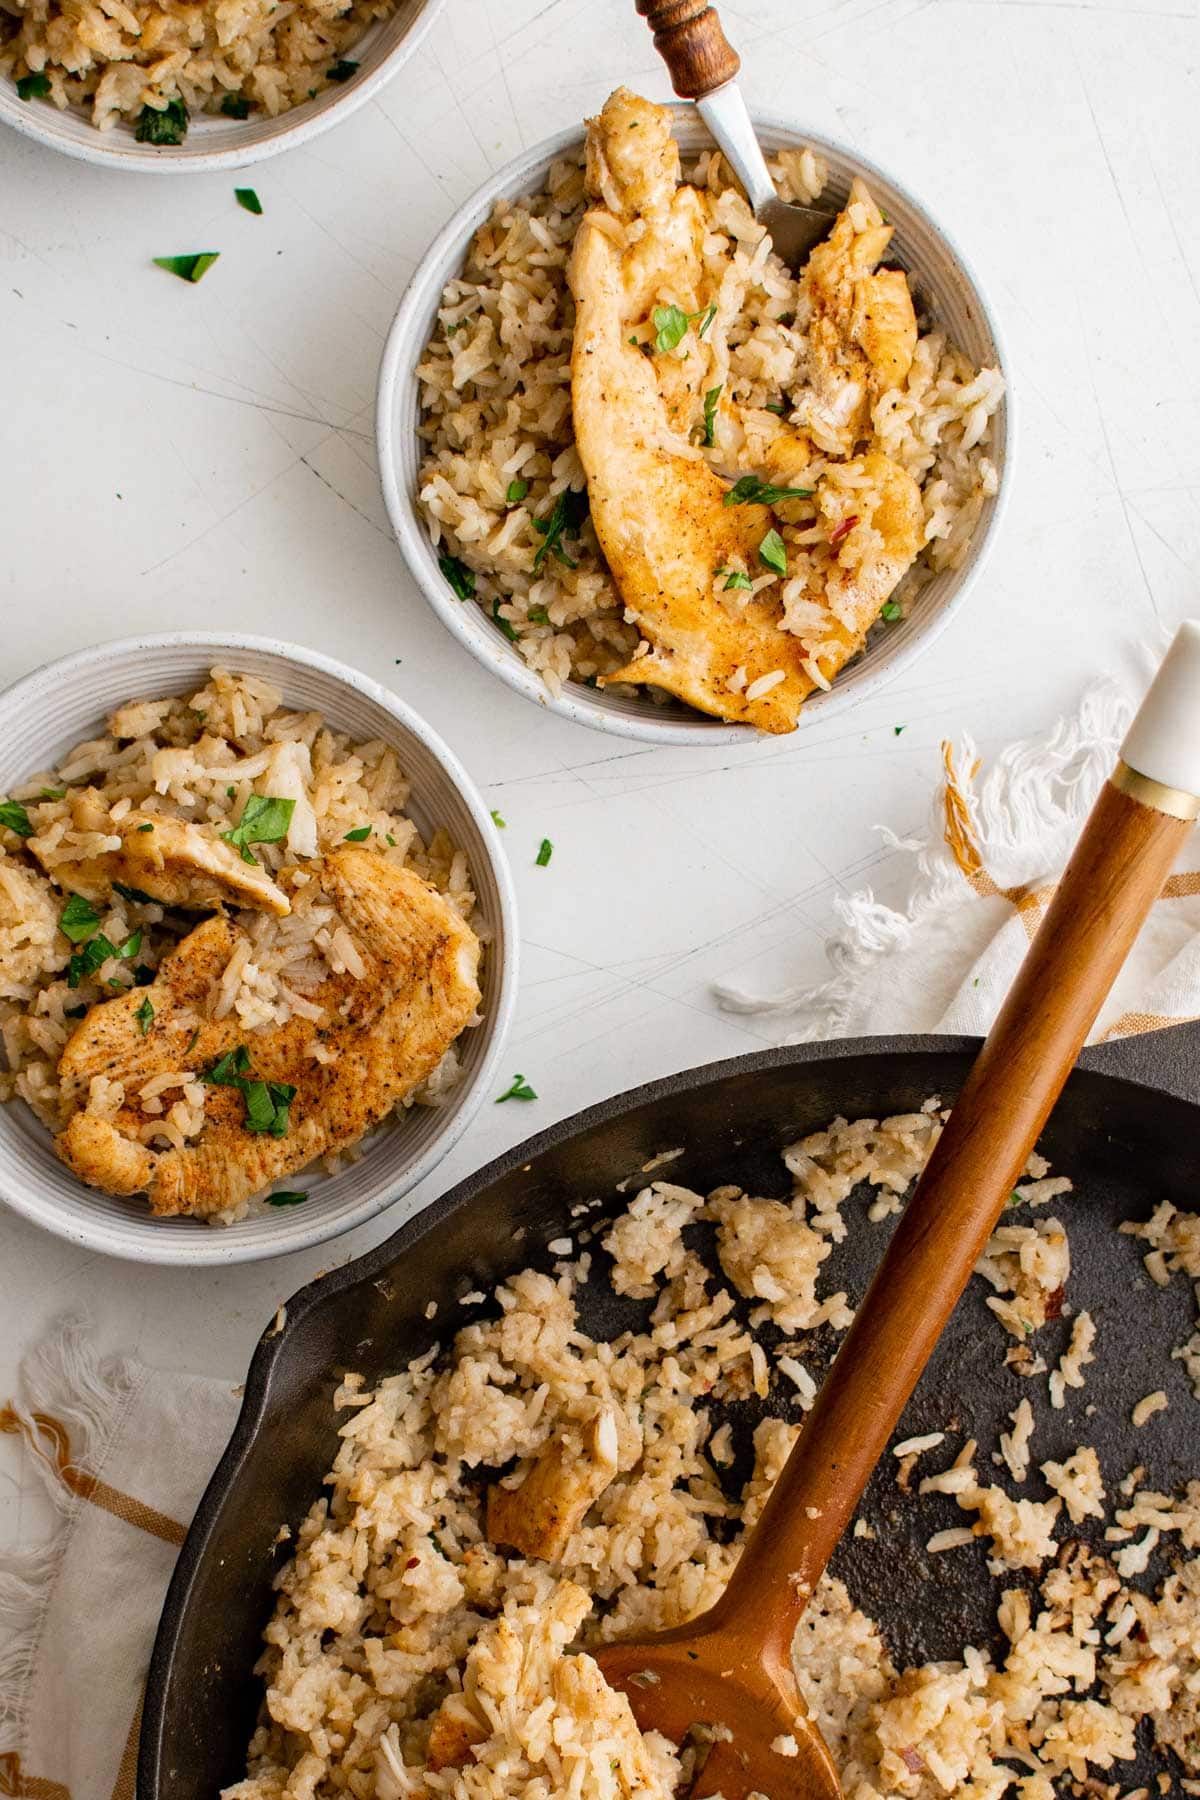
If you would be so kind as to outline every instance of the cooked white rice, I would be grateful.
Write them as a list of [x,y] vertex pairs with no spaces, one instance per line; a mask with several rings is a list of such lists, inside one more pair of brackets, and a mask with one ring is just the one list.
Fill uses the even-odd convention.
[[[149,982],[161,959],[196,924],[196,916],[115,892],[99,905],[98,931],[115,947],[137,946],[136,953],[109,959],[71,987],[67,975],[74,944],[58,928],[66,896],[55,875],[121,846],[114,829],[130,811],[202,825],[219,834],[232,829],[255,791],[296,801],[284,841],[254,844],[253,856],[270,875],[293,870],[292,910],[284,919],[246,909],[232,911],[240,939],[213,997],[213,1017],[235,1015],[247,1034],[319,1013],[305,996],[339,971],[361,972],[361,959],[311,860],[362,831],[379,856],[424,876],[476,928],[479,924],[466,856],[439,830],[427,845],[405,811],[410,789],[394,749],[382,740],[358,743],[328,727],[319,713],[288,710],[278,689],[261,678],[213,669],[205,686],[185,697],[130,702],[116,710],[99,736],[73,747],[55,769],[35,774],[9,796],[25,808],[31,836],[0,825],[0,1100],[23,1099],[52,1132],[62,1129],[67,1111],[56,1073],[63,1048],[82,1014],[123,986]],[[204,1127],[204,1092],[188,1071],[160,1074],[139,1092],[145,1143],[179,1148]],[[459,1057],[453,1045],[435,1073],[401,1104],[439,1104],[459,1079]],[[122,1102],[121,1092],[92,1093],[92,1110],[114,1116]]]
[[[573,569],[550,557],[534,572],[542,537],[536,528],[566,489],[586,486],[572,429],[570,361],[574,312],[566,265],[586,204],[582,154],[553,163],[543,189],[526,199],[499,202],[473,240],[462,272],[448,283],[420,368],[423,444],[418,499],[436,547],[459,560],[479,602],[556,694],[568,679],[591,683],[629,662],[639,645],[588,519],[569,545]],[[680,352],[708,358],[700,390],[724,388],[713,448],[693,447],[723,474],[762,473],[773,439],[789,427],[814,430],[805,401],[807,298],[797,277],[774,255],[719,153],[707,153],[684,166],[684,177],[701,192],[709,229],[703,251],[707,288],[721,306],[702,339],[692,333]],[[935,325],[922,332],[905,386],[883,394],[874,409],[872,444],[910,473],[922,488],[925,548],[892,597],[900,613],[933,572],[962,562],[986,498],[998,490],[990,422],[1004,390],[998,370],[976,370]],[[732,605],[774,584],[781,603],[781,627],[809,639],[829,629],[829,614],[810,599],[834,561],[829,522],[818,498],[811,518],[780,522],[788,553],[788,579],[757,569],[750,590],[719,595]],[[770,163],[781,196],[811,202],[826,185],[825,164],[808,150],[780,152]],[[804,483],[829,492],[829,512],[835,524],[852,502],[856,471],[818,441]]]
[[396,0],[201,0],[183,7],[153,0],[8,0],[0,12],[0,75],[14,79],[44,77],[34,94],[59,108],[85,105],[96,128],[106,132],[124,118],[154,131],[154,116],[182,103],[188,114],[213,113],[242,118],[257,112],[272,118],[319,92],[354,71],[337,67],[374,20],[390,15]]
[[[370,1391],[350,1375],[336,1400],[349,1413],[334,1466],[277,1581],[278,1599],[260,1666],[267,1697],[244,1779],[223,1800],[392,1800],[421,1795],[427,1800],[668,1800],[691,1767],[690,1754],[637,1731],[626,1701],[604,1684],[586,1646],[678,1624],[718,1598],[792,1444],[803,1401],[780,1354],[765,1375],[780,1416],[756,1425],[751,1475],[735,1492],[718,1475],[733,1462],[729,1422],[715,1410],[754,1389],[762,1348],[737,1311],[805,1333],[822,1320],[849,1321],[845,1295],[821,1291],[821,1266],[850,1227],[840,1208],[857,1182],[902,1195],[941,1129],[934,1107],[883,1122],[841,1120],[784,1152],[795,1183],[791,1204],[651,1182],[604,1235],[615,1290],[651,1303],[641,1327],[599,1343],[580,1330],[575,1299],[594,1262],[589,1249],[547,1274],[526,1270],[497,1289],[495,1316],[460,1328],[445,1358],[435,1348]],[[1120,1485],[1114,1530],[1132,1542],[1111,1561],[1071,1538],[1070,1521],[1108,1515],[1104,1481],[1094,1449],[1043,1466],[1051,1499],[1015,1498],[978,1474],[979,1447],[952,1421],[896,1447],[905,1456],[943,1459],[904,1503],[922,1513],[950,1494],[968,1520],[927,1536],[929,1553],[954,1557],[982,1537],[1004,1585],[998,1613],[1003,1653],[966,1643],[959,1660],[898,1669],[877,1626],[828,1575],[810,1604],[794,1644],[799,1687],[840,1768],[846,1800],[1048,1800],[1079,1793],[1133,1799],[1121,1777],[1139,1721],[1194,1769],[1200,1669],[1200,1564],[1184,1561],[1150,1593],[1130,1587],[1165,1533],[1190,1552],[1200,1546],[1200,1480],[1178,1496],[1145,1492],[1137,1469]],[[488,1540],[483,1487],[520,1484],[546,1454],[578,1456],[601,1416],[611,1421],[617,1469],[553,1561],[507,1555]],[[1010,1460],[1027,1472],[1032,1412],[1023,1399],[1009,1443]],[[716,1261],[703,1261],[685,1229],[701,1220],[716,1232]],[[1005,1237],[980,1273],[995,1288],[1011,1248]],[[878,1535],[860,1519],[856,1539]]]

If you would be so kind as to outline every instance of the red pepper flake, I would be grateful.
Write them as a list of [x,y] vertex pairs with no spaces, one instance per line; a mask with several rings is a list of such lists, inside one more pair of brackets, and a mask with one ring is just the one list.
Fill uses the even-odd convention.
[[1059,1319],[1062,1315],[1065,1296],[1065,1289],[1061,1284],[1048,1294],[1045,1301],[1045,1316],[1048,1321]]
[[415,1556],[408,1559],[405,1565],[405,1570],[410,1570],[419,1566],[420,1558]]
[[925,1772],[926,1765],[921,1755],[913,1747],[903,1747],[900,1751],[900,1755],[911,1774],[920,1774]]
[[859,521],[859,515],[850,515],[841,522],[830,535],[829,541],[831,546],[838,544]]

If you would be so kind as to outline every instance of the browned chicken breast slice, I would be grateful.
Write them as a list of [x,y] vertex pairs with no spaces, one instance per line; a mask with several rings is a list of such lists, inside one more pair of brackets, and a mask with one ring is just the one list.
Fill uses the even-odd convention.
[[[77,1108],[55,1142],[60,1157],[87,1183],[119,1196],[146,1192],[155,1214],[210,1214],[235,1209],[280,1177],[357,1140],[433,1071],[478,1007],[479,940],[452,907],[428,884],[369,850],[346,846],[326,856],[320,875],[365,965],[363,975],[333,974],[305,997],[323,1009],[322,1023],[295,1015],[284,1025],[246,1034],[235,1017],[209,1018],[213,990],[243,934],[224,915],[204,922],[163,960],[153,984],[94,1007],[67,1043],[58,1069],[65,1102]],[[205,1085],[202,1129],[184,1148],[154,1146],[155,1122],[140,1101],[141,1089],[162,1073],[208,1071],[225,1053],[244,1045],[249,1055],[246,1081],[295,1087],[284,1136],[249,1130],[249,1098],[239,1086]]]
[[[261,865],[245,863],[238,851],[209,827],[155,814],[131,812],[114,825],[98,798],[85,792],[74,800],[77,827],[121,838],[120,848],[80,862],[55,862],[49,872],[62,887],[93,901],[107,900],[116,881],[133,888],[164,905],[190,910],[203,910],[226,904],[284,916],[291,910],[287,896]],[[36,856],[40,854],[36,838],[29,846]]]
[[812,310],[808,331],[810,392],[801,400],[800,415],[822,450],[848,456],[869,432],[871,402],[888,389],[905,383],[917,342],[917,324],[906,276],[899,270],[875,271],[894,234],[862,181],[857,178],[828,238],[812,252],[801,283]]
[[492,1543],[510,1546],[523,1555],[549,1561],[560,1561],[572,1536],[592,1506],[610,1484],[618,1469],[618,1434],[615,1416],[607,1408],[586,1426],[581,1439],[572,1427],[561,1437],[550,1439],[519,1486],[512,1489],[497,1483],[489,1489],[487,1501],[487,1533]]
[[489,1734],[488,1727],[461,1694],[450,1694],[442,1703],[433,1717],[426,1753],[426,1766],[432,1771],[466,1765],[472,1747],[486,1739]]
[[815,598],[822,611],[822,625],[810,637],[822,674],[830,680],[860,648],[882,605],[919,554],[923,542],[924,516],[920,490],[914,478],[880,451],[874,451],[840,466],[843,477],[861,477],[864,485],[846,488],[828,480],[817,490],[820,509],[839,545],[833,565],[824,574]]

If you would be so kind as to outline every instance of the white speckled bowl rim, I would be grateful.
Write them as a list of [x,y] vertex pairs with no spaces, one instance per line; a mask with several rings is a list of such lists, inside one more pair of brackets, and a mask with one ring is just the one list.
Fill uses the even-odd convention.
[[[420,459],[418,363],[428,340],[445,282],[462,268],[469,239],[490,214],[496,200],[535,192],[552,162],[582,143],[582,131],[571,127],[525,152],[489,179],[456,213],[429,248],[402,299],[381,359],[376,418],[381,481],[389,516],[407,567],[442,622],[484,666],[529,700],[585,726],[631,739],[667,745],[749,744],[760,737],[752,728],[704,718],[680,706],[665,707],[645,698],[624,699],[571,681],[556,698],[477,604],[457,602],[442,574],[415,497]],[[854,175],[862,175],[897,230],[894,248],[930,303],[934,318],[977,366],[995,365],[1011,378],[1000,334],[965,256],[925,209],[894,179],[846,145],[777,118],[755,115],[756,128],[767,151],[811,145],[831,166],[827,195],[841,202]],[[814,694],[803,706],[799,728],[829,721],[875,693],[914,662],[957,612],[978,579],[999,531],[1010,485],[1016,431],[1011,392],[994,415],[993,454],[1000,476],[999,494],[986,502],[963,567],[933,577],[904,622],[875,632],[864,654],[836,680],[831,691]],[[693,107],[679,103],[676,112],[678,141],[691,154],[713,141]]]
[[313,140],[378,94],[415,52],[434,23],[445,0],[400,0],[394,15],[372,24],[352,50],[352,58],[361,65],[355,75],[274,118],[258,114],[243,122],[207,114],[194,117],[182,146],[155,146],[137,143],[132,123],[122,121],[103,133],[91,124],[86,110],[79,105],[62,111],[44,101],[21,101],[11,78],[0,77],[0,121],[26,136],[86,163],[127,172],[157,174],[208,173],[245,167]]
[[49,1135],[20,1099],[0,1107],[0,1199],[22,1216],[69,1241],[104,1254],[153,1264],[211,1266],[269,1258],[317,1244],[376,1217],[429,1175],[460,1137],[494,1087],[515,1003],[518,975],[518,938],[515,897],[507,862],[488,809],[454,753],[412,709],[383,686],[344,664],[306,649],[262,637],[196,632],[151,635],[102,644],[42,666],[0,694],[0,796],[29,775],[51,766],[72,744],[90,735],[121,700],[186,692],[214,664],[263,675],[283,688],[285,703],[321,710],[334,726],[364,740],[383,735],[394,744],[413,787],[409,810],[424,833],[442,824],[467,855],[489,941],[484,972],[483,1022],[462,1039],[464,1078],[443,1108],[418,1108],[372,1138],[359,1161],[330,1176],[312,1172],[296,1179],[314,1193],[302,1206],[274,1209],[259,1204],[247,1218],[223,1228],[192,1219],[153,1219],[144,1200],[118,1200],[80,1184],[54,1155]]

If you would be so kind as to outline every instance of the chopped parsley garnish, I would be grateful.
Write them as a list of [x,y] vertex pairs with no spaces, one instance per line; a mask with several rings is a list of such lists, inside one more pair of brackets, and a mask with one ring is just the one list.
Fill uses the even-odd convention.
[[155,1015],[154,1008],[148,998],[144,998],[142,1002],[135,1011],[134,1016],[138,1022],[142,1037],[147,1035]]
[[587,491],[568,489],[559,494],[549,515],[544,519],[533,519],[534,528],[544,537],[533,560],[533,574],[539,573],[547,555],[551,554],[566,567],[575,568],[576,564],[562,548],[561,540],[564,535],[576,537],[589,512]]
[[200,1028],[198,1025],[194,1030],[185,1048],[184,1055],[185,1060],[189,1057],[197,1042],[200,1034]]
[[24,805],[12,800],[7,800],[0,804],[0,825],[14,832],[23,838],[27,838],[33,835],[33,826]]
[[38,795],[40,800],[55,801],[64,798],[67,792],[66,787],[43,787]]
[[553,851],[553,844],[548,838],[544,838],[541,842],[534,866],[544,867],[549,864]]
[[226,786],[225,793],[227,798],[234,798],[236,793],[236,788],[232,785]]
[[730,568],[718,568],[715,573],[717,578],[725,575],[724,591],[738,590],[747,591],[752,590],[753,584],[749,575],[742,571]]
[[252,795],[248,798],[239,823],[231,830],[220,834],[223,839],[237,849],[245,863],[256,864],[257,860],[248,848],[251,843],[272,843],[282,841],[287,833],[296,802],[292,799]]
[[547,608],[538,606],[530,608],[527,615],[529,622],[539,625],[545,625],[550,623],[550,617]]
[[516,642],[518,634],[511,622],[500,613],[500,599],[495,599],[492,604],[491,615],[494,622],[509,641]]
[[289,1106],[297,1090],[290,1084],[265,1081],[249,1077],[250,1054],[244,1045],[240,1045],[222,1055],[202,1078],[207,1084],[237,1088],[241,1091],[245,1105],[244,1127],[248,1132],[281,1138],[286,1135],[289,1127]]
[[113,891],[125,899],[133,902],[145,904],[157,904],[155,897],[144,891],[113,880]]
[[151,823],[147,823],[140,825],[137,829],[139,834],[153,832],[155,826]]
[[704,398],[704,429],[703,442],[706,447],[713,447],[715,424],[720,397],[723,390],[723,383],[707,391]]
[[739,479],[724,497],[723,505],[728,506],[748,504],[774,505],[781,501],[811,497],[814,490],[796,487],[779,486],[764,482],[751,474]]
[[497,810],[492,809],[490,815],[495,826],[500,829],[506,829],[506,821]]
[[90,1009],[85,1003],[64,1008],[64,1016],[73,1019],[81,1019],[85,1017]]
[[476,577],[474,572],[457,557],[447,554],[439,557],[439,568],[458,599],[464,601],[474,597],[476,586]]
[[235,188],[235,197],[239,206],[248,212],[256,216],[261,216],[263,212],[262,203],[256,191],[252,188]]
[[120,946],[115,946],[101,933],[90,938],[81,949],[72,955],[68,964],[68,986],[73,989],[78,987],[83,979],[96,973],[109,958],[124,960],[135,958],[140,951],[143,933],[139,930],[135,932]]
[[779,416],[786,416],[789,409],[787,405],[782,403],[768,403],[763,409]]
[[307,1201],[310,1196],[307,1192],[297,1191],[278,1190],[264,1197],[267,1204],[276,1207],[288,1207],[298,1205]]
[[159,267],[183,280],[193,284],[197,283],[207,271],[219,258],[219,252],[205,252],[179,256],[157,257],[152,259],[155,266]]
[[678,347],[687,333],[689,324],[700,321],[697,327],[697,336],[702,339],[716,315],[717,307],[715,302],[693,314],[688,314],[673,303],[664,307],[656,307],[651,315],[656,334],[653,347],[658,354],[668,353]]
[[510,508],[521,503],[526,497],[530,488],[529,481],[518,477],[509,483],[506,493],[506,505]]
[[26,102],[36,98],[46,97],[51,92],[51,83],[49,77],[43,72],[29,74],[17,80],[16,86],[19,99]]
[[221,102],[220,111],[223,116],[237,120],[244,120],[249,117],[252,107],[250,100],[240,93],[226,93],[223,97]]
[[359,65],[357,61],[341,59],[333,64],[327,72],[327,78],[331,81],[339,83],[347,81],[358,71]]
[[388,833],[385,840],[387,845],[390,847],[396,847],[396,838],[390,833]]
[[515,1076],[512,1084],[508,1090],[496,1099],[497,1104],[510,1100],[534,1101],[538,1098],[537,1094],[527,1082],[524,1076],[518,1072]]
[[181,144],[187,135],[189,120],[187,107],[181,99],[172,99],[163,109],[144,105],[136,125],[134,137],[138,142],[172,146]]
[[880,617],[887,622],[893,622],[902,617],[902,608],[899,603],[889,600],[880,608]]
[[372,827],[368,825],[348,831],[344,836],[344,841],[358,843],[365,842],[371,835]]
[[759,556],[764,565],[781,575],[787,575],[787,555],[785,543],[778,531],[772,528],[765,536],[759,546]]
[[100,924],[100,913],[80,894],[71,894],[59,919],[59,928],[70,941],[77,944],[84,942],[94,934]]

